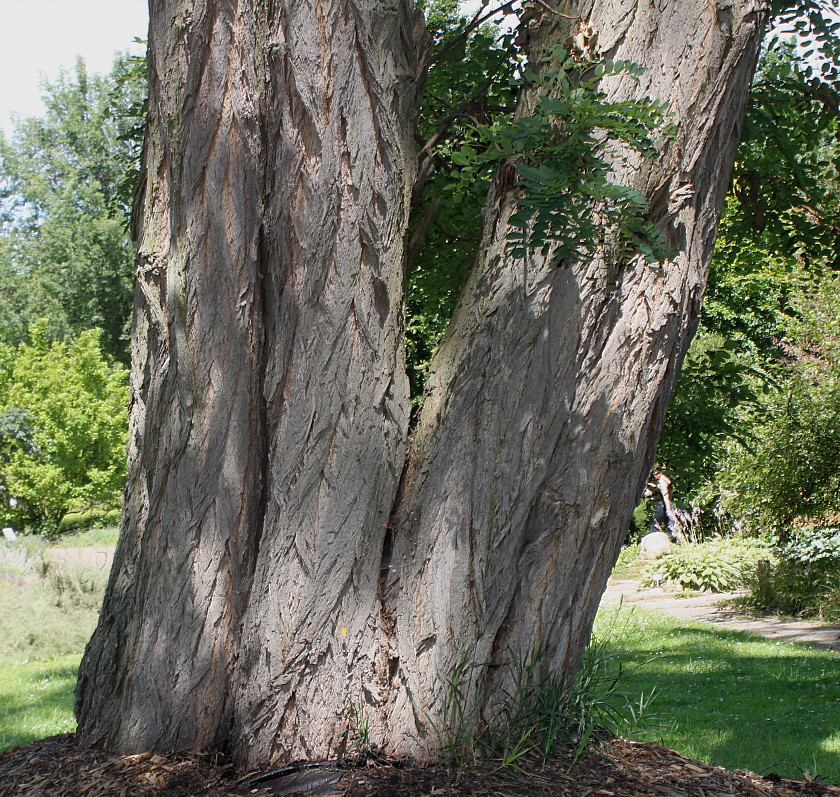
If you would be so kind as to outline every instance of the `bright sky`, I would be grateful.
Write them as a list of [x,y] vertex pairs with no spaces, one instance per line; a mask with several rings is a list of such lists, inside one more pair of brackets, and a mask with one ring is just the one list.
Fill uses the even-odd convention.
[[148,14],[148,0],[0,0],[0,126],[7,134],[11,132],[11,114],[15,113],[23,117],[43,114],[44,109],[40,99],[42,77],[54,80],[62,67],[73,68],[77,54],[84,57],[91,72],[106,72],[110,70],[115,52],[129,50],[135,37],[147,38]]

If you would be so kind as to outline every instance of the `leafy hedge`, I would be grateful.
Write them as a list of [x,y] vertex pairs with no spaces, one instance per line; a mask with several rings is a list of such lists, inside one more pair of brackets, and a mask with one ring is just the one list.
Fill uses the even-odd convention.
[[645,583],[649,586],[663,580],[686,589],[717,592],[731,591],[746,586],[756,571],[761,561],[772,559],[773,555],[769,545],[756,540],[744,538],[718,539],[702,543],[677,545],[650,566],[645,576]]

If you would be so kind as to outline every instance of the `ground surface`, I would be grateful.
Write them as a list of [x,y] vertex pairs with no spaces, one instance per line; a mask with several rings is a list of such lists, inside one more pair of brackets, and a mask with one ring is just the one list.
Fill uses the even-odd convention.
[[741,593],[699,593],[690,597],[677,597],[675,593],[660,589],[643,589],[637,579],[611,579],[601,601],[601,606],[638,605],[682,619],[706,622],[728,629],[748,632],[779,641],[812,644],[828,647],[840,652],[840,625],[818,623],[779,617],[752,617],[731,608],[726,604]]
[[72,547],[63,548],[55,547],[49,549],[49,559],[60,566],[77,565],[91,568],[100,569],[107,573],[110,569],[114,554],[115,546],[111,545],[98,545],[96,546]]
[[[815,797],[840,797],[840,788],[808,780],[790,781],[743,771],[733,772],[692,761],[655,744],[614,741],[571,768],[559,761],[529,764],[521,774],[511,770],[494,772],[492,766],[455,769],[443,767],[401,767],[380,763],[338,772],[335,766],[274,778],[268,788],[257,789],[248,773],[238,773],[222,759],[210,756],[139,756],[119,757],[77,747],[72,735],[62,735],[0,754],[0,794],[4,797],[102,797],[117,795],[128,797],[212,797],[303,793],[352,797],[638,797],[789,797],[804,795]],[[293,791],[305,780],[322,786],[308,792]]]

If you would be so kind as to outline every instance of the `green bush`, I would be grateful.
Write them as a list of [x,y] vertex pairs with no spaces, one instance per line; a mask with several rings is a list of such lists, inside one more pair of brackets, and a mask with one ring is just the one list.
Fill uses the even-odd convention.
[[831,525],[840,515],[840,340],[836,335],[837,319],[840,315],[840,278],[825,278],[819,290],[798,296],[795,303],[796,315],[790,321],[786,346],[787,360],[783,384],[768,399],[764,421],[756,427],[749,445],[732,445],[720,475],[726,507],[744,519],[752,529],[784,540],[796,526]]
[[828,621],[840,621],[840,529],[833,527],[820,527],[811,529],[799,529],[791,539],[778,547],[775,561],[762,563],[748,582],[749,593],[746,600],[753,608],[777,613],[814,617]]
[[674,546],[669,552],[651,564],[645,576],[644,583],[649,586],[663,580],[686,589],[716,592],[731,591],[745,586],[758,568],[761,561],[773,557],[769,544],[755,540],[743,538],[719,539],[697,544],[692,543]]
[[119,525],[121,518],[121,509],[117,508],[96,508],[75,512],[68,512],[61,520],[58,531],[62,534],[73,532]]
[[14,431],[0,437],[0,494],[4,499],[0,508],[0,521],[15,527],[54,532],[68,510],[75,507],[117,507],[125,478],[125,448],[127,437],[128,370],[103,355],[98,330],[84,332],[70,342],[48,342],[43,322],[31,328],[32,344],[0,348],[0,417],[16,424]]

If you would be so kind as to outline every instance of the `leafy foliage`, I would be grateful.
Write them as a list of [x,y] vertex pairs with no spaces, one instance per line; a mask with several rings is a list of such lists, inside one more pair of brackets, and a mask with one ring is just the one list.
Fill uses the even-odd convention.
[[831,144],[837,140],[839,98],[828,85],[811,77],[812,66],[792,41],[778,43],[764,55],[753,86],[733,175],[732,194],[736,201],[730,208],[728,224],[751,244],[776,257],[788,258],[807,252],[810,258],[840,267],[840,226],[837,222],[838,203],[836,173],[839,153]]
[[0,341],[15,345],[25,340],[29,326],[40,317],[47,320],[46,332],[54,341],[96,326],[103,330],[103,344],[111,356],[127,361],[127,325],[130,312],[133,254],[123,214],[132,187],[126,184],[126,167],[137,157],[138,145],[128,140],[142,122],[144,85],[136,60],[121,55],[109,76],[89,75],[81,58],[72,73],[62,73],[55,82],[45,84],[44,100],[47,108],[45,116],[18,121],[11,139],[0,136]]
[[833,563],[840,567],[840,527],[818,527],[799,531],[781,547],[779,554],[786,559],[797,561],[804,565],[813,565],[819,563]]
[[801,294],[795,304],[798,314],[789,324],[787,379],[782,388],[769,397],[766,419],[754,429],[751,446],[732,446],[727,462],[721,473],[721,480],[727,489],[729,506],[749,520],[753,528],[785,538],[798,521],[807,521],[809,525],[832,521],[840,512],[840,340],[837,335],[837,320],[840,316],[840,278],[826,278],[818,290]]
[[609,101],[600,86],[601,78],[619,74],[637,79],[643,69],[629,61],[581,62],[558,46],[546,61],[546,70],[540,74],[526,68],[523,83],[536,92],[533,111],[495,125],[476,125],[476,130],[484,146],[480,151],[467,144],[451,156],[460,167],[460,179],[469,183],[489,166],[507,164],[515,169],[516,210],[508,220],[511,257],[522,258],[530,248],[540,249],[546,255],[552,248],[558,261],[592,254],[611,239],[621,258],[627,250],[644,254],[652,263],[668,256],[668,249],[660,233],[644,217],[649,207],[644,196],[634,189],[614,183],[609,179],[614,159],[632,151],[652,160],[658,155],[653,136],[665,130],[666,105],[649,99]]
[[[664,108],[648,101],[606,104],[597,82],[607,74],[638,74],[638,68],[628,63],[595,64],[576,62],[560,51],[554,53],[541,76],[521,69],[513,34],[488,23],[472,29],[454,0],[437,0],[426,5],[427,25],[433,37],[432,58],[418,126],[420,177],[414,193],[414,208],[409,236],[406,329],[407,366],[415,398],[421,394],[428,364],[453,311],[457,297],[478,247],[483,205],[491,182],[501,165],[514,170],[520,195],[519,208],[511,220],[512,255],[521,257],[528,245],[540,247],[559,241],[558,259],[602,245],[609,230],[611,256],[619,258],[628,247],[657,260],[666,250],[656,231],[643,218],[648,206],[642,196],[607,180],[608,162],[618,144],[649,157],[655,155],[653,133],[664,128]],[[525,85],[537,96],[534,112],[513,117],[517,93]]]
[[813,616],[829,621],[840,621],[840,530],[836,527],[801,528],[791,539],[778,547],[776,560],[762,564],[748,581],[750,591],[746,602],[756,608],[786,614]]
[[838,34],[840,27],[836,5],[832,0],[770,0],[771,12],[778,30],[792,29],[796,32],[800,45],[806,48],[803,57],[817,56],[809,66],[806,75],[813,85],[827,85],[840,92],[840,40]]
[[[788,347],[792,320],[800,312],[802,291],[816,284],[840,262],[836,168],[840,119],[826,102],[831,87],[811,81],[812,68],[790,43],[777,42],[760,63],[736,160],[732,187],[721,222],[698,334],[686,359],[674,399],[666,418],[657,459],[665,464],[674,481],[675,494],[702,503],[735,489],[732,453],[753,450],[768,418],[784,410],[782,399],[799,380]],[[747,466],[736,481],[741,486],[753,476]],[[774,478],[777,490],[785,490],[778,480],[779,470]],[[743,507],[728,506],[737,516]]]
[[31,443],[19,445],[14,438],[6,438],[0,466],[0,477],[6,498],[17,502],[14,507],[6,500],[1,511],[5,523],[54,530],[65,513],[71,508],[98,504],[116,506],[125,478],[125,448],[127,437],[127,370],[103,355],[97,330],[84,332],[69,343],[48,343],[45,324],[41,322],[31,330],[32,343],[4,349],[0,371],[0,416],[16,415],[27,419]]
[[744,586],[757,568],[759,562],[770,557],[770,547],[765,543],[745,538],[717,539],[702,543],[677,545],[655,562],[646,575],[645,583],[652,584],[662,579],[686,589],[717,592],[730,591]]
[[736,339],[701,330],[693,341],[683,365],[677,390],[668,411],[667,420],[657,450],[657,459],[667,472],[678,476],[681,493],[695,497],[708,481],[714,478],[728,443],[733,440],[747,441],[744,436],[750,432],[741,425],[745,407],[760,413],[762,389],[766,389],[768,376],[758,359],[746,352]]
[[501,32],[491,21],[469,30],[470,21],[459,12],[458,0],[436,0],[424,5],[428,30],[432,37],[431,59],[417,127],[420,173],[413,197],[413,209],[408,238],[408,269],[406,289],[406,360],[412,395],[417,400],[421,396],[429,363],[455,307],[459,293],[478,247],[481,225],[481,213],[493,175],[492,167],[477,175],[472,185],[458,196],[451,189],[459,169],[451,158],[464,144],[477,144],[474,124],[486,124],[513,113],[516,96],[516,60],[512,34]]

